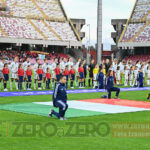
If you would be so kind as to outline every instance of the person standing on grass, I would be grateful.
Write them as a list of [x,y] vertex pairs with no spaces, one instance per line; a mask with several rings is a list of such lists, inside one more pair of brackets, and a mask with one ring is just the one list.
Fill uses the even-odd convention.
[[95,66],[93,70],[93,78],[94,84],[93,89],[97,88],[97,76],[99,72],[99,65],[98,64],[96,65]]
[[18,86],[19,90],[22,90],[22,86],[24,74],[23,64],[20,64],[19,67],[17,74],[18,74],[18,79],[19,83]]
[[55,111],[52,109],[50,110],[49,117],[53,117],[53,115],[57,117],[58,119],[62,120],[66,120],[65,115],[66,112],[68,108],[67,99],[66,84],[67,80],[66,76],[61,76],[60,78],[60,82],[57,84],[56,85],[53,95],[53,106],[57,108],[59,108],[59,113]]
[[84,77],[84,71],[83,64],[80,64],[78,70],[78,75],[80,80],[79,81],[79,88],[85,88],[83,87]]
[[27,90],[31,90],[32,78],[32,70],[31,66],[28,66],[28,68],[26,72],[27,78]]
[[99,70],[99,72],[97,76],[98,86],[99,89],[104,89],[104,75],[102,67],[100,67]]
[[10,64],[11,76],[10,89],[11,90],[13,90],[13,83],[14,79],[15,81],[16,90],[18,90],[18,78],[17,73],[19,65],[20,64],[16,61],[18,61],[18,57],[15,57],[13,62]]
[[33,67],[34,75],[34,90],[36,90],[36,84],[38,80],[38,77],[37,70],[40,63],[39,59],[36,59],[36,65],[35,63]]
[[3,79],[3,72],[2,72],[4,67],[5,59],[3,58],[0,63],[0,91],[1,89],[1,83]]
[[65,68],[65,69],[63,73],[64,77],[65,75],[67,80],[66,84],[66,88],[68,88],[69,75],[70,74],[69,71],[68,64]]
[[5,92],[8,91],[7,87],[7,83],[9,80],[9,71],[7,62],[4,66],[3,70],[2,73],[3,71],[4,81],[4,90]]
[[137,80],[138,82],[138,86],[139,88],[143,88],[144,82],[144,80],[143,69],[141,68],[138,74]]
[[115,99],[119,99],[118,98],[120,92],[120,89],[116,87],[114,87],[114,82],[113,71],[110,70],[107,75],[106,90],[107,88],[107,98],[110,99],[111,99],[111,92],[115,91],[116,92],[116,96]]
[[70,75],[70,79],[71,81],[70,86],[73,90],[74,86],[75,75],[75,71],[74,66],[71,66]]
[[48,60],[46,59],[45,58],[44,63],[42,66],[43,72],[44,70],[43,79],[43,89],[45,89],[46,76],[47,68],[49,68]]
[[55,57],[54,61],[51,66],[52,70],[52,88],[54,88],[54,84],[56,77],[55,70],[57,66],[58,62],[58,59],[56,58]]
[[75,66],[76,74],[76,79],[75,84],[77,88],[78,86],[79,75],[78,72],[79,66],[81,63],[81,58],[79,58]]
[[51,77],[51,75],[50,68],[47,68],[46,77],[46,85],[47,89],[50,89]]
[[23,64],[24,74],[24,79],[23,86],[24,90],[26,90],[25,85],[25,83],[27,79],[26,73],[28,66],[30,66],[31,65],[30,60],[29,56]]
[[92,87],[94,85],[93,78],[93,70],[95,66],[94,61],[94,59],[91,60],[91,64],[90,64],[88,69],[89,71],[89,77],[88,84],[90,88],[91,86],[91,79],[92,81]]
[[55,69],[55,77],[56,83],[58,83],[60,79],[61,73],[60,68],[60,64],[57,64],[57,67]]
[[86,87],[86,83],[87,71],[87,64],[85,59],[83,62],[84,74],[84,87]]
[[44,74],[42,67],[42,65],[40,64],[37,71],[38,77],[38,90],[42,90],[41,85],[43,77],[43,72]]

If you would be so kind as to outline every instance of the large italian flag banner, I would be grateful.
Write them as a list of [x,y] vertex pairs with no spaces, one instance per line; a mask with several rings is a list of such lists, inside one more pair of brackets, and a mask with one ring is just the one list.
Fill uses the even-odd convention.
[[[106,99],[89,99],[87,100],[76,100],[68,101],[69,108],[66,114],[66,117],[69,118],[78,117],[82,117],[98,115],[112,114],[123,113],[135,112],[144,111],[150,111],[150,103],[148,102],[139,101],[127,100],[122,100],[110,99],[112,100]],[[57,108],[53,108],[53,106],[52,102],[35,102],[33,103],[24,103],[10,104],[0,105],[0,109],[5,110],[23,113],[35,115],[44,116],[48,116],[50,108],[51,109],[55,109],[57,112],[58,110]]]

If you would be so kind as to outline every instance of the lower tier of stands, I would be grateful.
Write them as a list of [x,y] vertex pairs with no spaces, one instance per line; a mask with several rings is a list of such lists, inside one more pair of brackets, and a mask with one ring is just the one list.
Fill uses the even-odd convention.
[[150,59],[150,55],[129,55],[131,56],[127,56],[125,59],[125,61],[132,60],[132,63],[134,63],[139,60],[139,61],[144,62],[149,61]]

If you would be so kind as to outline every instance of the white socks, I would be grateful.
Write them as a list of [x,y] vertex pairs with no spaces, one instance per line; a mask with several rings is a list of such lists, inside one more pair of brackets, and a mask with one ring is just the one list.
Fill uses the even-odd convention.
[[25,82],[23,82],[23,86],[24,90],[26,90],[25,86]]
[[15,82],[16,90],[18,90],[18,82]]
[[13,84],[13,83],[11,80],[10,85],[10,90],[14,89],[12,88]]
[[34,89],[36,89],[36,83],[34,83]]
[[43,89],[45,89],[45,83],[43,81]]

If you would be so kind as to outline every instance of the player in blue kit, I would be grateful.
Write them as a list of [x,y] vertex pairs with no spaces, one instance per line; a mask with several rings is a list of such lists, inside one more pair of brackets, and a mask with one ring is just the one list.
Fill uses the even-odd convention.
[[53,95],[53,106],[57,108],[59,108],[59,113],[54,111],[52,108],[50,111],[49,117],[52,117],[53,115],[60,119],[61,120],[66,120],[65,115],[66,112],[68,108],[67,100],[67,96],[66,87],[67,80],[66,76],[61,76],[60,78],[60,82],[56,84],[56,85]]
[[111,92],[115,91],[116,93],[116,97],[115,97],[117,100],[120,92],[120,89],[116,87],[114,87],[114,82],[113,71],[109,70],[108,74],[107,75],[106,90],[107,88],[107,98],[110,99],[111,99]]

